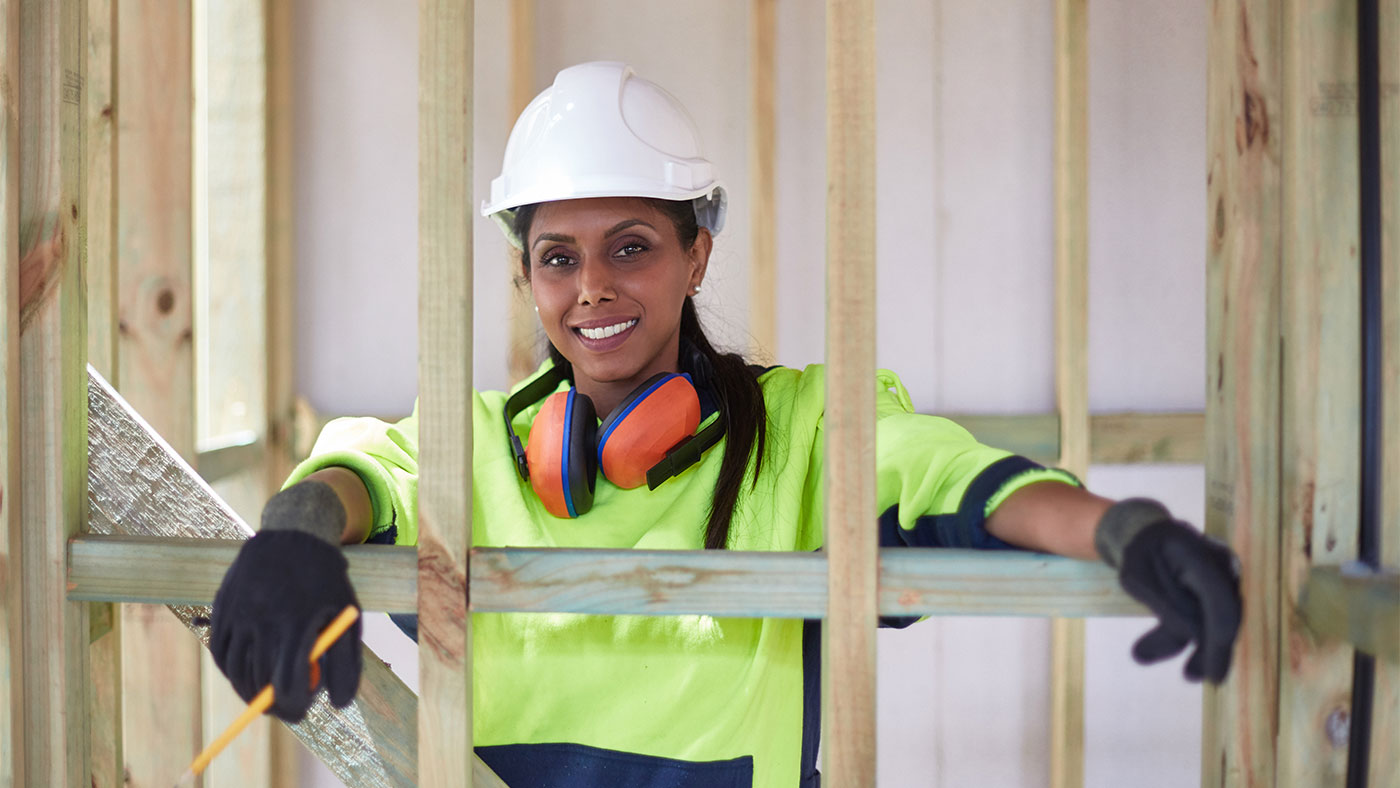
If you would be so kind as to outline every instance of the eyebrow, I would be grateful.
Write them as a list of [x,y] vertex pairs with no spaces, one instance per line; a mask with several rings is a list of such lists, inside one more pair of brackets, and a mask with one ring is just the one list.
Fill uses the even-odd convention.
[[[640,219],[633,218],[622,221],[607,230],[602,237],[607,238],[633,226],[640,225],[656,231],[654,226]],[[576,243],[576,238],[569,235],[545,232],[537,236],[532,244],[531,249],[542,241],[550,241],[562,243]]]

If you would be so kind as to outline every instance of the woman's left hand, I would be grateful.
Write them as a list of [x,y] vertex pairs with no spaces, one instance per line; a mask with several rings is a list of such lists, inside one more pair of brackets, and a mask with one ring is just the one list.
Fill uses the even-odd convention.
[[1132,654],[1139,663],[1148,664],[1170,658],[1194,642],[1198,645],[1184,667],[1187,680],[1221,682],[1227,675],[1242,613],[1236,556],[1227,546],[1206,536],[1185,523],[1174,519],[1160,503],[1146,499],[1132,499],[1117,503],[1104,513],[1095,532],[1095,547],[1107,563],[1117,568],[1122,588],[1153,611],[1160,623],[1136,642]]

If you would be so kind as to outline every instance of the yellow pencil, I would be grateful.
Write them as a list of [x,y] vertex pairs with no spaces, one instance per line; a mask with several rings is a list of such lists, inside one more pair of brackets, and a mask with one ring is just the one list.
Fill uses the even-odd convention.
[[[274,697],[273,687],[269,684],[258,693],[248,706],[228,727],[222,734],[195,758],[190,768],[181,778],[176,787],[193,783],[194,777],[200,774],[217,755],[255,719],[271,707]],[[359,616],[359,609],[350,604],[323,631],[314,643],[310,655],[312,666],[311,685],[315,685],[319,679],[319,666],[316,662],[325,652],[350,626]]]

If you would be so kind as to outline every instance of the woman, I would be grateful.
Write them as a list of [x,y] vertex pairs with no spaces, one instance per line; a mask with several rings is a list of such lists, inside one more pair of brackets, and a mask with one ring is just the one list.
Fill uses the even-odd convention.
[[[699,146],[693,123],[674,99],[621,64],[589,63],[564,70],[518,120],[484,212],[498,220],[516,249],[550,345],[550,359],[513,393],[475,394],[473,538],[476,545],[809,551],[822,547],[823,369],[760,369],[713,349],[697,319],[691,298],[703,285],[714,235],[723,228],[725,196]],[[815,786],[819,624],[792,620],[521,614],[474,615],[474,719],[477,752],[509,785]],[[877,373],[877,525],[882,545],[1025,548],[1105,561],[1118,568],[1124,586],[1162,619],[1133,649],[1140,662],[1159,660],[1197,643],[1186,676],[1218,681],[1226,674],[1240,613],[1232,555],[1149,500],[1114,503],[1084,491],[1072,476],[982,445],[947,420],[916,414],[897,376]],[[243,549],[215,599],[213,649],[216,661],[246,699],[269,681],[277,688],[276,715],[297,720],[309,704],[307,653],[318,629],[354,597],[338,545],[366,540],[416,544],[416,414],[396,425],[352,418],[328,425],[309,458],[265,508],[262,529]],[[351,701],[359,675],[357,637],[335,647],[323,660],[322,674],[333,704]]]

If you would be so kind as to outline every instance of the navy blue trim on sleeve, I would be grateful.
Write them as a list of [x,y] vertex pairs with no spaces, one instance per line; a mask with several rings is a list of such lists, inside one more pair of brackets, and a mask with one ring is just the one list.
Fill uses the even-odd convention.
[[913,528],[905,529],[900,526],[898,505],[889,508],[879,516],[879,542],[882,547],[938,547],[976,549],[1020,549],[993,536],[985,530],[985,516],[987,503],[1009,479],[1026,471],[1039,470],[1045,467],[1021,456],[1011,456],[998,461],[984,469],[970,484],[956,513],[918,517]]
[[620,786],[643,788],[753,788],[753,756],[747,755],[723,761],[696,762],[611,750],[572,743],[536,743],[476,747],[475,752],[501,779],[513,788],[613,788]]
[[396,524],[392,524],[379,531],[374,533],[365,540],[364,544],[380,544],[393,546],[397,544],[397,528]]
[[[1021,550],[985,531],[986,504],[1009,479],[1024,472],[1044,468],[1039,464],[1020,456],[1011,456],[998,461],[984,469],[970,484],[956,513],[918,517],[913,528],[905,529],[899,524],[899,505],[889,507],[880,515],[878,523],[880,547],[932,547],[995,550]],[[880,626],[886,628],[903,628],[917,622],[918,616],[890,616],[880,618]]]

